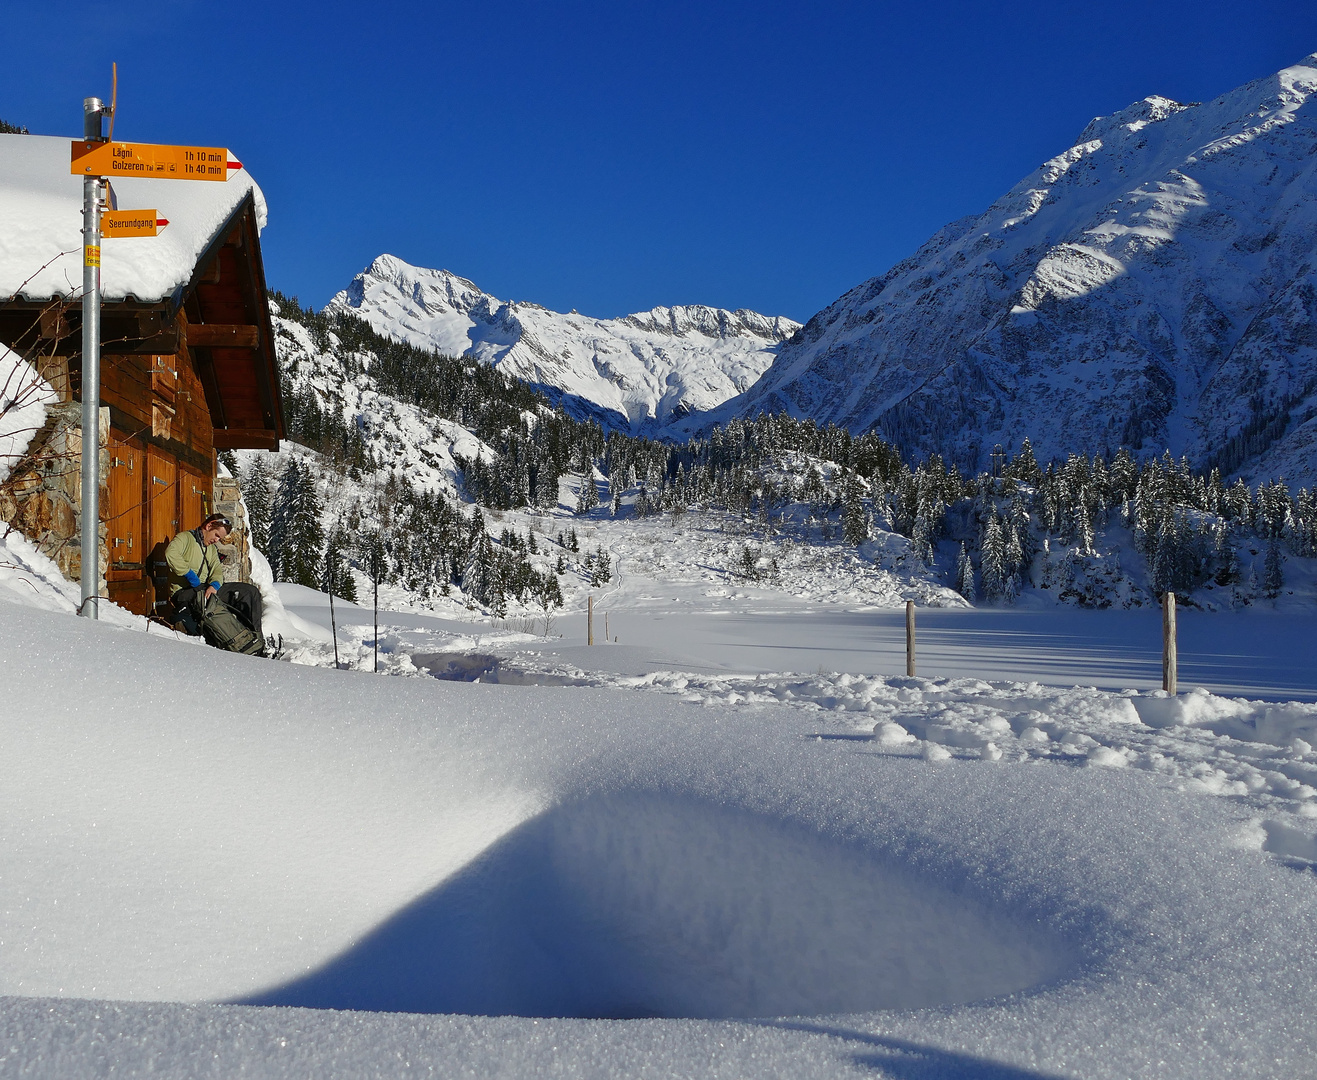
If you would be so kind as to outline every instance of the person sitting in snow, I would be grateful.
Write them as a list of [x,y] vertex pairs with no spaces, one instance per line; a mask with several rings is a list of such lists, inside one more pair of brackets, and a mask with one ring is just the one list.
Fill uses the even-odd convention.
[[216,596],[233,610],[262,640],[262,600],[258,586],[248,583],[223,581],[220,556],[214,546],[227,540],[232,528],[231,520],[223,514],[210,514],[198,528],[177,534],[166,548],[170,594],[176,617],[186,633],[196,636],[202,633],[196,613],[211,597]]

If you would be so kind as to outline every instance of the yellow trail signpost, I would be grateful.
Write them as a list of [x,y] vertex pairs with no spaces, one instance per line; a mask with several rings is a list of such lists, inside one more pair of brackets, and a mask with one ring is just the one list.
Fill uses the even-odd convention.
[[226,182],[231,170],[241,168],[240,163],[230,161],[227,148],[132,143],[88,140],[74,140],[71,145],[71,173],[88,177],[131,177]]
[[[99,439],[101,264],[101,238],[157,236],[159,228],[169,223],[153,209],[125,211],[107,208],[108,178],[138,178],[225,182],[242,164],[230,160],[226,148],[117,142],[103,134],[103,119],[114,114],[114,104],[108,107],[97,97],[84,98],[84,137],[71,143],[71,174],[83,176],[83,327],[81,508],[83,523],[99,522]],[[97,528],[83,524],[81,542],[81,602],[78,614],[94,619],[98,618],[99,545]],[[114,71],[117,98],[117,64]]]
[[168,224],[168,219],[158,218],[158,211],[154,209],[143,209],[139,210],[126,210],[104,211],[101,216],[101,238],[134,237],[157,237],[160,228]]

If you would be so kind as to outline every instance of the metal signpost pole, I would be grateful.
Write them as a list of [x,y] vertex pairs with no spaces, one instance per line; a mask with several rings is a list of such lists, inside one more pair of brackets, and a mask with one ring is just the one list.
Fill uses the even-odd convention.
[[[109,115],[113,134],[114,101],[108,108],[99,97],[84,98],[84,135],[71,145],[71,173],[84,179],[82,374],[81,553],[81,616],[98,619],[99,585],[100,386],[101,306],[101,241],[104,236],[154,236],[168,222],[151,209],[108,214],[103,226],[101,213],[106,201],[107,176],[225,182],[242,164],[229,159],[227,148],[110,142],[102,131],[103,120]],[[117,65],[114,74],[117,96]]]
[[[100,466],[99,443],[100,333],[101,310],[100,274],[102,179],[98,176],[84,176],[83,236],[84,242],[82,352],[81,555],[81,603],[78,614],[93,619],[98,619],[99,583],[99,480]],[[84,140],[100,142],[104,105],[100,98],[91,97],[84,99]]]

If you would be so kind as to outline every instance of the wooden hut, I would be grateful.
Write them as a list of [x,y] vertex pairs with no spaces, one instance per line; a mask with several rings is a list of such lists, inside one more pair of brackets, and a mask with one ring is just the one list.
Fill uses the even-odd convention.
[[[164,597],[162,548],[177,531],[195,527],[218,505],[231,512],[236,485],[217,481],[217,451],[241,448],[277,450],[283,433],[281,401],[260,245],[266,210],[261,192],[244,170],[222,183],[132,179],[113,181],[121,208],[152,208],[171,223],[156,237],[104,240],[102,250],[102,407],[101,594],[139,614],[150,614]],[[71,139],[0,134],[0,342],[29,360],[56,392],[59,403],[47,409],[47,422],[11,475],[0,510],[76,581],[81,576],[79,506],[81,366],[81,180],[69,170]],[[240,535],[225,572],[232,579],[246,579]]]

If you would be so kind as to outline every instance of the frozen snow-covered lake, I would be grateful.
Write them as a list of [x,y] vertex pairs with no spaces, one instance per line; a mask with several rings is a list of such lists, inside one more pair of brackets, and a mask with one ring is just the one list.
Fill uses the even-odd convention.
[[[665,589],[604,592],[596,606],[595,641],[602,647],[605,621],[618,643],[647,652],[651,666],[693,671],[776,672],[842,672],[891,676],[905,673],[905,613],[892,609],[859,610],[757,591],[722,598],[671,585]],[[917,612],[917,665],[920,676],[1042,682],[1051,686],[1088,685],[1109,689],[1161,687],[1161,622],[1158,610],[1087,611],[1072,609],[919,608]],[[1182,689],[1201,687],[1214,693],[1280,700],[1317,700],[1317,615],[1259,610],[1230,613],[1204,613],[1182,609],[1179,614],[1179,679]],[[611,658],[580,651],[587,635],[584,612],[558,615],[552,631],[561,642],[524,643],[521,648],[568,656],[581,667],[607,669]],[[490,623],[389,612],[384,623],[463,635],[488,633]],[[327,598],[282,585],[288,592],[291,609],[328,626]],[[345,623],[369,620],[370,612],[340,608]]]

